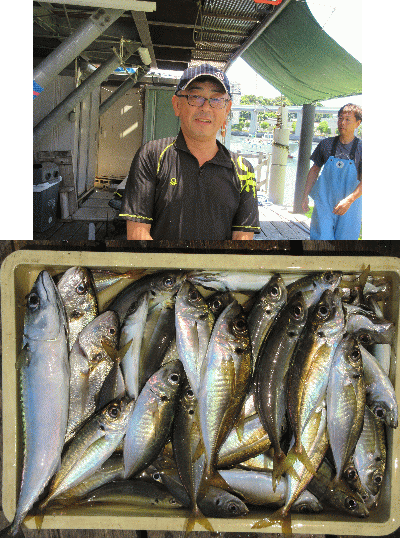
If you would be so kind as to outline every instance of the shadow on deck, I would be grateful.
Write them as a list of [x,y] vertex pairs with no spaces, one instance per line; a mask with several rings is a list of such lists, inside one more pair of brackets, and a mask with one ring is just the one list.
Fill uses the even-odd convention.
[[[113,196],[112,192],[102,189],[93,191],[74,214],[70,220],[57,220],[55,224],[46,230],[40,232],[34,231],[33,240],[69,241],[85,241],[90,239],[99,241],[114,240],[126,240],[126,226],[125,221],[117,218],[118,212],[108,206],[108,202]],[[259,212],[261,233],[254,236],[254,240],[306,240],[310,239],[309,230],[310,219],[303,215],[295,214],[284,208],[266,201],[264,195],[259,196]]]

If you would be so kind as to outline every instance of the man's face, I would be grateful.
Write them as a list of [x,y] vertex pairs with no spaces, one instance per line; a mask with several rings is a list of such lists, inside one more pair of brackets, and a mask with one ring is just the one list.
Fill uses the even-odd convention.
[[356,119],[354,112],[342,112],[338,117],[338,126],[339,134],[345,136],[349,136],[354,135],[355,128],[358,128],[362,121]]
[[[173,95],[172,102],[175,113],[180,119],[182,132],[185,136],[197,141],[206,141],[215,140],[218,131],[222,126],[226,120],[232,104],[230,100],[222,109],[211,107],[208,100],[200,107],[190,105],[186,97],[181,97]],[[198,96],[206,98],[222,98],[229,99],[228,95],[218,83],[211,80],[200,81],[194,80],[187,89],[181,91],[179,95],[187,95]]]

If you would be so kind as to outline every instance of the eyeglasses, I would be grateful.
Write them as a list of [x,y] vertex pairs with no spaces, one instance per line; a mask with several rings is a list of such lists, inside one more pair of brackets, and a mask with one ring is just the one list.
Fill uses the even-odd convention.
[[202,107],[207,100],[213,109],[214,108],[221,109],[225,108],[226,104],[231,99],[221,98],[206,98],[201,96],[195,95],[177,95],[177,97],[183,97],[187,99],[189,105],[197,107]]

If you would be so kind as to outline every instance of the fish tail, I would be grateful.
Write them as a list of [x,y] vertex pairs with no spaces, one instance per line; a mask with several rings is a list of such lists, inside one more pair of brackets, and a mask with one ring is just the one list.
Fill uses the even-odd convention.
[[286,460],[287,458],[285,454],[282,450],[274,450],[273,462],[272,483],[273,491],[276,492],[276,487],[280,480],[282,475],[286,472]]
[[297,480],[299,479],[298,475],[293,466],[296,462],[300,459],[297,451],[293,447],[285,457],[279,456],[279,460],[276,464],[274,460],[273,475],[273,484],[275,484],[275,488],[280,479],[282,475],[286,473],[290,474],[293,478]]
[[200,510],[197,505],[192,511],[191,515],[187,518],[185,526],[184,533],[185,538],[192,532],[197,522],[200,525],[205,529],[210,532],[215,532],[211,524],[208,519],[204,516]]
[[314,476],[316,474],[317,470],[312,462],[303,446],[301,444],[301,448],[300,450],[297,454],[297,456],[300,462],[304,465],[308,472]]
[[282,530],[285,529],[285,534],[291,534],[291,528],[289,532],[286,532],[288,525],[288,517],[289,519],[289,528],[290,526],[290,515],[286,507],[282,507],[268,517],[259,520],[254,523],[251,528],[258,529],[262,528],[269,527],[277,523],[282,524]]
[[0,538],[24,538],[24,535],[20,525],[19,521],[14,520],[13,523],[1,530],[0,531]]

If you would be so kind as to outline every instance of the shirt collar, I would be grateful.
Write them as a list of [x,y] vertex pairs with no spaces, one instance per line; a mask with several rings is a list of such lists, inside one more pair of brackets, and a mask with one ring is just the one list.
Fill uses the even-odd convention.
[[[225,146],[217,140],[218,151],[216,155],[209,161],[206,162],[226,167],[231,169],[233,165],[229,152]],[[183,134],[181,130],[180,130],[178,135],[175,141],[175,147],[180,150],[184,151],[191,154],[188,148]]]

